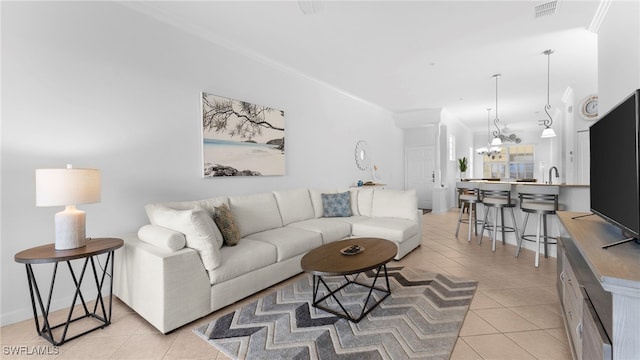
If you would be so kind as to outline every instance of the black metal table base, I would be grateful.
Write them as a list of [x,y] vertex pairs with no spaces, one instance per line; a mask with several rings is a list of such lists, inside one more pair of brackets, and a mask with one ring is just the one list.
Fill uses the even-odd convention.
[[[47,300],[45,305],[41,296],[31,264],[27,263],[26,268],[35,323],[38,334],[43,337],[55,346],[61,345],[68,341],[91,332],[108,326],[111,322],[113,280],[109,278],[109,289],[108,308],[105,304],[105,301],[102,295],[102,289],[107,276],[112,277],[114,264],[113,263],[114,252],[112,251],[107,254],[106,261],[101,275],[99,275],[93,256],[85,258],[80,275],[77,277],[71,265],[70,261],[66,261],[71,276],[75,285],[75,293],[65,322],[56,325],[52,325],[49,320],[50,307],[59,263],[55,262],[51,283]],[[81,287],[87,267],[90,262],[97,291],[97,297],[92,310],[90,311],[81,290]],[[70,324],[86,318],[92,318],[97,320],[98,325],[92,328],[67,338],[67,334]],[[84,315],[72,318],[73,313],[79,297]],[[53,330],[64,326],[59,341],[54,338]],[[42,328],[40,325],[38,310],[40,311],[43,321]]]
[[[356,281],[360,274],[355,274],[353,280],[344,275],[346,282],[332,291],[320,275],[313,275],[313,301],[312,305],[317,308],[353,322],[357,323],[391,294],[386,266],[386,263],[378,267],[374,280],[371,284],[366,284]],[[362,286],[369,289],[368,294],[363,304],[362,310],[357,317],[351,315],[347,309],[343,305],[336,294],[348,285]],[[342,311],[337,310],[321,304],[324,301],[330,297],[333,298]],[[384,272],[384,281],[386,284],[386,288],[376,287],[377,280],[382,277],[380,272]],[[384,295],[379,300],[370,302],[373,298],[373,290],[381,291]],[[321,283],[329,293],[318,299],[318,294],[320,287]]]

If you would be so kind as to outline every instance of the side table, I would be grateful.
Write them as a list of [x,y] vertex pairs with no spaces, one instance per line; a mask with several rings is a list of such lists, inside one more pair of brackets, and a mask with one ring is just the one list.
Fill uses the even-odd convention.
[[[14,258],[16,262],[25,264],[36,328],[38,334],[46,339],[55,346],[61,345],[65,342],[107,326],[111,323],[112,291],[113,285],[114,251],[123,246],[123,240],[115,238],[98,238],[86,240],[86,246],[80,248],[65,250],[55,250],[55,244],[50,244],[31,248],[17,253]],[[49,320],[49,313],[59,262],[66,262],[72,279],[75,285],[75,293],[65,322],[53,326]],[[40,293],[32,265],[54,263],[52,278],[47,299],[45,304]],[[90,263],[97,292],[97,297],[91,312],[80,289],[84,279],[87,268]],[[86,318],[92,318],[98,321],[98,325],[68,338],[66,337],[71,323]],[[102,292],[106,277],[109,277],[109,290],[108,309],[105,305]],[[72,319],[74,308],[79,297],[84,315]],[[80,274],[76,274],[71,264],[71,260],[84,259]],[[53,329],[64,327],[59,340],[54,339]],[[102,254],[107,254],[104,266],[100,265],[98,256]],[[43,326],[40,326],[38,310],[42,316]],[[96,261],[100,266],[101,274],[96,267]]]

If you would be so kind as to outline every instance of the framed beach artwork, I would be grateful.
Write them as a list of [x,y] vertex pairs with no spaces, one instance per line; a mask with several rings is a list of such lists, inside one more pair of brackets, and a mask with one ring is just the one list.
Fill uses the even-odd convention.
[[202,92],[202,122],[203,160],[204,164],[203,176],[209,178],[227,176],[280,176],[285,175],[284,111],[280,110],[214,95]]

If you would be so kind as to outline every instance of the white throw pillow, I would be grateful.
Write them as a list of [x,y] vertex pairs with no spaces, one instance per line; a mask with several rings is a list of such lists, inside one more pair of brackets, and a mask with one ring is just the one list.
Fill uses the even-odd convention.
[[187,210],[177,210],[159,205],[155,206],[152,224],[162,226],[182,233],[185,235],[187,247],[197,250],[204,265],[207,270],[212,270],[218,267],[222,261],[214,232],[217,227],[206,209],[198,207]]
[[[196,208],[204,209],[213,221],[213,212],[215,211],[213,205],[218,203],[213,199],[199,201],[177,202],[155,203],[146,205],[145,208],[148,218],[151,224],[157,224],[156,215],[159,210],[162,214],[167,208],[175,210],[190,210]],[[218,248],[221,248],[224,242],[222,234],[214,221],[214,227],[213,232]],[[219,202],[224,204],[224,201]]]
[[403,191],[401,190],[396,190],[386,189],[384,190],[376,190],[373,194],[371,216],[376,217],[388,217],[405,219],[417,221],[417,195],[415,189]]
[[156,225],[149,225],[149,224],[141,227],[138,232],[138,238],[142,241],[167,250],[176,251],[185,247],[186,243],[185,235],[183,233],[175,231],[171,229]]

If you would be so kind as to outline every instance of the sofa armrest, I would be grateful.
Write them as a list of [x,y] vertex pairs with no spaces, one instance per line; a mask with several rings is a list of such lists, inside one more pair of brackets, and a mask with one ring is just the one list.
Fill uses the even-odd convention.
[[140,241],[135,233],[121,237],[124,241],[124,246],[116,252],[115,258],[114,281],[113,293],[125,303],[160,331],[166,333],[209,313],[211,309],[211,287],[208,275],[196,251],[188,247],[174,252]]

